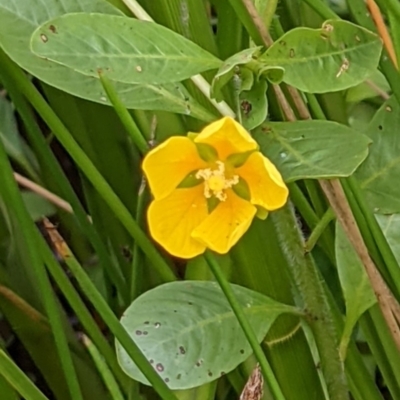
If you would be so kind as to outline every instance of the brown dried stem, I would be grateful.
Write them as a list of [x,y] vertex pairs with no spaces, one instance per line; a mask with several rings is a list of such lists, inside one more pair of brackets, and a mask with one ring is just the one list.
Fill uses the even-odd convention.
[[[339,180],[335,179],[330,181],[322,180],[318,181],[345,232],[363,264],[369,278],[372,287],[375,293],[379,305],[394,341],[400,352],[400,334],[399,330],[400,318],[400,305],[394,297],[370,257],[366,246],[351,209]],[[273,85],[275,93],[287,120],[292,122],[296,121],[296,117],[281,88],[277,85]],[[310,113],[303,99],[297,89],[288,87],[288,90],[302,119],[311,119]],[[384,34],[380,27],[383,20],[378,23],[379,17],[382,17],[378,8],[373,0],[366,0],[378,28],[390,55],[390,46],[393,47],[390,36]],[[245,4],[257,27],[259,27],[258,20],[262,21],[253,5],[247,5],[252,2],[248,0],[242,0]],[[395,56],[392,60],[397,67]],[[262,30],[259,30],[261,36],[264,36]],[[268,43],[272,44],[272,40]]]
[[394,48],[393,43],[382,15],[378,6],[374,0],[367,0],[366,3],[373,20],[377,28],[379,34],[383,41],[385,47],[391,60],[398,70],[398,64]]
[[55,205],[60,208],[69,213],[73,213],[73,210],[70,204],[58,196],[39,185],[32,181],[15,172],[14,173],[14,177],[18,184],[26,188],[42,197]]
[[400,339],[399,330],[397,322],[400,317],[398,304],[396,302],[385,282],[378,271],[369,254],[360,231],[348,203],[342,187],[339,180],[335,179],[330,181],[322,180],[319,182],[328,200],[352,245],[358,255],[364,266],[369,279],[378,301],[382,313],[397,347],[400,353]]

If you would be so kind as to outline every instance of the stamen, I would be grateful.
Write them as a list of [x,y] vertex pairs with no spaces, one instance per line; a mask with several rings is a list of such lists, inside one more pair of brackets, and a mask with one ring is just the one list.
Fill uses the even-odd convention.
[[217,161],[218,168],[214,170],[208,168],[199,170],[195,176],[198,179],[204,179],[204,196],[209,199],[213,195],[221,201],[225,201],[227,197],[225,190],[231,187],[239,182],[239,178],[238,175],[234,175],[230,180],[225,177],[225,166],[223,162]]

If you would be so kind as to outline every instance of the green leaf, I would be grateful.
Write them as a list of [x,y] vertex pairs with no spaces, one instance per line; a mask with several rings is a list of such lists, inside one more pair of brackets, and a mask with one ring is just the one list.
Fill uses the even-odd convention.
[[[251,348],[233,312],[218,285],[214,282],[183,281],[165,284],[147,292],[134,301],[124,314],[120,321],[171,389],[188,389],[214,380],[231,371],[251,354]],[[233,290],[243,308],[260,342],[264,337],[275,320],[280,314],[294,311],[292,307],[277,302],[263,295],[237,285],[232,285]],[[144,383],[148,382],[121,346],[117,343],[117,353],[120,364],[124,371],[134,379]]]
[[376,299],[363,265],[340,225],[336,223],[336,230],[335,250],[336,254],[338,271],[342,289],[346,305],[346,313],[345,324],[340,345],[340,353],[343,361],[345,358],[347,348],[353,329],[361,315],[372,306],[376,303]]
[[28,172],[32,175],[36,177],[35,167],[37,166],[35,157],[26,143],[19,134],[13,108],[10,102],[0,95],[0,141],[1,139],[8,155],[16,162]]
[[400,214],[392,214],[388,215],[376,214],[375,216],[390,247],[398,263],[400,264]]
[[241,72],[239,66],[244,66],[255,61],[255,59],[259,56],[262,46],[246,49],[238,53],[233,55],[223,62],[213,79],[211,87],[211,96],[219,101],[223,100],[223,96],[221,92],[222,88],[230,81],[235,74],[240,76]]
[[222,63],[217,58],[182,36],[156,23],[120,16],[101,14],[91,14],[78,13],[65,15],[47,22],[37,29],[32,35],[31,44],[32,51],[40,56],[71,68],[85,75],[98,78],[99,71],[116,82],[147,84],[162,84],[182,81],[202,72],[219,67]]
[[[104,0],[70,0],[63,2],[56,0],[50,0],[35,2],[34,6],[28,1],[0,0],[0,45],[9,56],[19,65],[33,75],[52,86],[79,97],[103,104],[110,104],[99,80],[84,75],[58,64],[49,62],[34,55],[30,49],[30,37],[37,27],[49,20],[67,13],[82,12],[103,13],[117,15],[123,14]],[[115,88],[126,107],[135,109],[164,110],[185,114],[207,121],[214,119],[211,115],[197,104],[181,84],[153,85],[132,85],[114,82]]]
[[23,191],[21,194],[26,207],[31,217],[34,221],[38,221],[42,219],[42,218],[46,216],[50,216],[56,213],[55,207],[49,202],[42,197],[32,192],[27,191]]
[[398,128],[400,125],[400,107],[395,98],[393,97],[383,104],[374,117],[368,126],[365,132],[373,141],[369,156],[356,173],[356,177],[360,182],[360,186],[364,191],[368,202],[376,213],[393,213],[400,212],[400,186],[397,181],[400,175],[400,157],[399,153],[400,139],[398,132]]
[[279,66],[285,69],[283,81],[305,92],[320,93],[343,90],[361,83],[377,69],[382,46],[380,38],[370,31],[346,21],[338,20],[325,21],[321,29],[313,29],[302,27],[289,31],[278,40],[260,57],[260,61],[264,61],[268,66]]
[[239,96],[241,116],[243,126],[248,130],[251,130],[262,124],[266,120],[268,113],[268,102],[266,94],[267,87],[267,83],[264,79],[263,81],[256,82],[250,90],[246,91],[242,91]]
[[368,155],[368,146],[371,142],[367,137],[345,126],[334,122],[313,120],[315,121],[305,121],[274,123],[265,123],[253,132],[254,139],[259,143],[261,152],[275,164],[287,182],[303,179],[321,179],[350,176]]
[[[357,103],[367,99],[376,97],[380,95],[377,90],[387,93],[391,90],[389,85],[384,75],[377,69],[369,78],[369,82],[364,82],[354,87],[349,89],[346,94],[346,101],[352,103]],[[376,87],[374,89],[373,85]]]
[[283,67],[270,66],[266,65],[268,66],[262,65],[259,71],[258,77],[264,77],[269,81],[274,84],[278,84],[282,82],[284,75],[285,71]]

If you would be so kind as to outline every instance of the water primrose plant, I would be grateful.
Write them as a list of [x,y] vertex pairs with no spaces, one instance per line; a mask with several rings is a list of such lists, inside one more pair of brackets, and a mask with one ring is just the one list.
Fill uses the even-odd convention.
[[283,206],[287,200],[288,190],[275,166],[258,151],[258,144],[244,128],[230,117],[226,117],[207,126],[197,135],[190,137],[172,137],[147,154],[143,162],[143,169],[155,199],[148,208],[148,222],[151,235],[158,242],[170,253],[178,257],[189,258],[199,255],[207,248],[223,254],[227,253],[247,230],[257,212],[262,216]]
[[399,143],[400,97],[400,5],[394,0],[293,1],[279,0],[0,0],[0,400],[235,400],[400,400],[400,267],[399,233],[400,229]]

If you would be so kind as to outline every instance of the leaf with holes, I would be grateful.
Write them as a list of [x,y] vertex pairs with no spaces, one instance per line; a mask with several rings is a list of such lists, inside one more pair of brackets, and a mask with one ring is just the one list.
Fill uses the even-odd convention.
[[363,265],[357,254],[347,238],[341,226],[337,223],[336,228],[335,250],[336,254],[338,271],[345,300],[346,306],[346,313],[345,322],[340,345],[340,353],[343,361],[345,358],[348,344],[355,325],[362,314],[376,303],[376,298]]
[[[37,27],[49,20],[67,13],[82,12],[100,13],[121,16],[121,12],[104,0],[70,0],[63,2],[56,0],[48,0],[35,3],[34,8],[30,1],[0,0],[0,45],[9,56],[20,66],[36,77],[52,86],[79,97],[103,104],[109,104],[107,97],[98,79],[84,75],[64,66],[42,59],[33,54],[30,49],[30,37]],[[116,89],[122,101],[128,108],[156,110],[165,110],[190,115],[206,121],[211,121],[214,117],[200,106],[193,99],[182,84],[150,85],[135,85],[113,82]]]
[[32,51],[39,56],[66,66],[85,75],[98,78],[99,71],[113,81],[126,83],[149,84],[162,84],[182,81],[202,72],[217,68],[221,65],[221,61],[189,40],[165,27],[152,22],[144,21],[115,15],[75,13],[62,16],[47,22],[37,29],[32,35],[31,44]]
[[369,203],[376,213],[400,213],[400,187],[398,184],[398,178],[400,175],[400,156],[398,150],[400,146],[400,138],[398,132],[398,128],[400,125],[400,106],[394,97],[383,104],[374,117],[368,126],[365,132],[373,141],[369,156],[356,173],[357,177]]
[[274,163],[282,174],[286,182],[302,179],[318,179],[350,176],[368,155],[368,147],[371,142],[366,136],[346,126],[330,121],[316,121],[305,121],[274,123],[265,123],[253,132],[254,139],[259,143],[261,152]]
[[243,125],[247,130],[251,130],[262,124],[266,120],[268,112],[268,101],[266,93],[267,89],[267,83],[264,79],[254,83],[253,87],[250,90],[242,91],[239,96],[240,107],[241,117],[241,121]]
[[320,93],[343,90],[361,83],[377,69],[382,47],[380,38],[370,31],[346,21],[338,20],[325,21],[321,29],[314,29],[302,27],[294,29],[288,32],[275,42],[259,59],[269,66],[283,67],[285,71],[283,81],[305,92]]
[[[121,322],[151,363],[171,389],[184,389],[196,387],[216,379],[232,370],[249,356],[252,350],[230,306],[218,285],[214,282],[182,281],[162,285],[145,293],[135,300],[121,318]],[[298,313],[295,308],[275,301],[263,295],[237,285],[231,286],[260,343],[277,317],[283,313]],[[143,383],[148,382],[118,342],[117,353],[120,365],[129,376]]]

